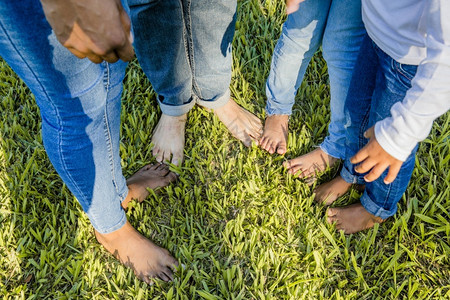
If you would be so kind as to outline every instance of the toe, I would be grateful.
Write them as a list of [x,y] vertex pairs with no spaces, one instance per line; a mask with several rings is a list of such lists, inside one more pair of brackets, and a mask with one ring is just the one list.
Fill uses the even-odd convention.
[[267,151],[267,142],[268,140],[266,136],[263,136],[260,141],[259,143],[261,148]]
[[174,153],[172,160],[172,164],[177,165],[175,166],[180,166],[182,164],[183,160],[183,153],[181,152],[176,152],[178,153]]
[[150,164],[144,167],[143,169],[148,170],[157,170],[159,168],[160,164],[158,163],[156,164]]
[[166,162],[166,161],[170,162],[171,154],[171,152],[167,150],[165,151],[164,151],[162,156],[163,158],[162,157],[162,162]]
[[164,153],[163,151],[159,151],[159,148],[156,152],[154,149],[153,154],[157,162],[158,161],[160,163],[162,162],[164,157]]
[[277,150],[277,153],[281,155],[286,153],[287,148],[286,145],[287,144],[281,143],[280,143]]
[[164,272],[160,272],[159,274],[158,272],[158,278],[166,282],[171,281],[170,277],[167,276]]
[[168,267],[164,268],[163,272],[169,280],[169,281],[173,281],[174,275],[172,271],[171,272],[170,268],[166,268]]
[[177,174],[173,172],[169,172],[165,177],[166,184],[168,184],[176,181],[178,178]]
[[331,217],[335,217],[337,214],[337,210],[333,208],[329,208],[327,212],[327,216],[331,218]]

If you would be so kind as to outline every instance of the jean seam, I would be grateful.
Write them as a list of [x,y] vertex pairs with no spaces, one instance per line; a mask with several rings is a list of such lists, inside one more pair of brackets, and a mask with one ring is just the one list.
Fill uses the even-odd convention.
[[[46,95],[48,103],[52,106],[53,110],[56,112],[56,116],[58,121],[58,125],[60,129],[58,131],[58,153],[59,159],[64,167],[64,171],[76,189],[78,190],[79,194],[85,196],[82,192],[77,183],[73,178],[69,172],[67,172],[67,166],[64,159],[61,146],[62,136],[63,127],[59,111],[52,101],[46,90],[40,80],[28,63],[24,58],[13,42],[10,36],[4,26],[0,20],[0,25],[7,38],[19,57],[20,57],[22,61],[36,80],[41,88],[44,94]],[[87,202],[85,198],[83,202]]]
[[[196,82],[195,69],[194,48],[192,28],[191,9],[191,1],[189,0],[186,3],[186,9],[184,12],[185,27],[187,28],[187,38],[188,42],[187,45],[188,49],[187,50],[189,58],[189,64],[191,68],[192,80],[192,88],[195,94],[199,99],[203,99],[200,88]],[[199,102],[195,100],[197,99],[192,99],[196,102]]]
[[[111,171],[112,177],[112,181],[117,194],[119,194],[116,177],[115,178],[114,155],[111,133],[109,124],[108,113],[107,114],[108,106],[108,95],[105,98],[105,106],[103,119],[104,121],[104,132],[107,146],[108,156],[110,164]],[[108,62],[107,64],[106,62],[105,69],[104,79],[106,92],[108,94],[108,90],[110,81],[110,70]]]

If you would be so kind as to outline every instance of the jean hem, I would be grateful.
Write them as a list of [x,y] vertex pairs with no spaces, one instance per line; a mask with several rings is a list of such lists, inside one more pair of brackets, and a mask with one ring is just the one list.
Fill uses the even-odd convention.
[[187,113],[193,108],[195,104],[195,100],[192,100],[188,103],[181,105],[169,105],[162,103],[158,98],[158,103],[163,114],[175,117],[183,115]]
[[340,159],[340,160],[344,159],[344,155],[342,155],[338,154],[338,150],[337,152],[334,147],[328,146],[330,144],[326,142],[326,140],[319,145],[319,147],[320,149],[329,156],[334,157],[332,158]]
[[125,212],[122,209],[122,214],[120,219],[115,225],[105,228],[101,228],[92,224],[96,231],[97,231],[101,234],[107,234],[116,231],[120,229],[125,225],[127,220]]
[[197,99],[196,102],[198,105],[209,109],[218,109],[226,105],[231,98],[231,91],[228,89],[225,93],[210,100]]
[[384,220],[394,215],[397,212],[396,205],[394,210],[387,210],[377,204],[368,196],[366,192],[364,192],[360,199],[360,201],[362,205],[366,210],[368,212],[376,217],[378,217]]

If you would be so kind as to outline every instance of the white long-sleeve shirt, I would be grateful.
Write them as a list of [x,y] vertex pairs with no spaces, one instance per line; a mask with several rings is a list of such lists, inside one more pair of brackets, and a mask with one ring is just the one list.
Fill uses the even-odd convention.
[[412,86],[408,91],[403,101],[395,104],[391,109],[391,116],[376,123],[375,128],[375,136],[382,148],[395,158],[405,161],[417,143],[425,139],[431,130],[433,121],[450,109],[450,0],[362,0],[362,7],[363,20],[367,31],[372,40],[386,53],[399,62],[405,64],[418,65],[417,73],[412,81]]

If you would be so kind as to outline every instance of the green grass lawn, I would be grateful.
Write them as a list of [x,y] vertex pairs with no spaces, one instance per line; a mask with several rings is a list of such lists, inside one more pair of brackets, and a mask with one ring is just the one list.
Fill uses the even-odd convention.
[[[290,124],[289,151],[285,156],[270,155],[256,147],[246,148],[232,137],[213,114],[196,107],[189,114],[186,136],[185,162],[178,182],[151,195],[141,204],[133,203],[127,214],[131,223],[142,233],[170,251],[186,268],[178,272],[175,280],[170,283],[158,282],[150,287],[135,278],[132,271],[122,266],[96,242],[91,225],[80,206],[53,169],[42,145],[39,113],[33,97],[25,86],[4,62],[0,63],[0,295],[5,299],[64,299],[69,298],[92,299],[373,299],[450,299],[450,293],[450,144],[450,113],[437,120],[430,135],[420,146],[412,180],[398,207],[398,213],[386,222],[370,230],[349,236],[343,235],[325,221],[326,208],[313,203],[313,188],[287,174],[281,165],[283,161],[308,152],[325,138],[329,117],[329,90],[325,63],[318,52],[309,68],[304,83],[299,91]],[[284,19],[282,1],[240,0],[234,50],[234,67],[231,91],[238,103],[263,119],[265,102],[264,85],[269,71],[271,56]],[[160,114],[153,91],[137,63],[133,61],[128,70],[123,97],[121,156],[125,175],[129,176],[145,164],[154,161],[151,154],[151,135]],[[355,191],[337,201],[337,206],[356,201],[359,194]],[[338,173],[337,167],[322,175],[319,183],[330,179]]]

